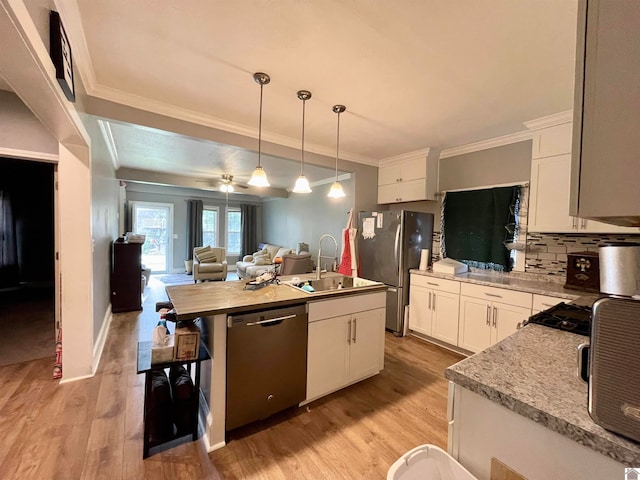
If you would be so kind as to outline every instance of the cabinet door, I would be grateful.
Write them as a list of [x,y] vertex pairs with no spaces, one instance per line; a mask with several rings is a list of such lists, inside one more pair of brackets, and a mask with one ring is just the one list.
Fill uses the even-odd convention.
[[539,131],[533,136],[532,149],[532,158],[537,159],[552,156],[571,153],[572,141],[572,122],[556,125]]
[[577,223],[569,214],[569,190],[566,186],[570,184],[571,170],[571,154],[562,155],[532,160],[528,229],[531,232],[569,232],[576,231]]
[[307,399],[313,399],[344,386],[348,381],[349,344],[347,343],[349,332],[350,314],[309,323],[308,332],[307,387]]
[[381,308],[377,309],[353,314],[351,318],[351,338],[349,360],[349,381],[354,381],[376,373],[383,369],[384,365],[384,342],[385,322],[386,310]]
[[401,172],[400,178],[402,182],[407,182],[412,180],[423,179],[427,176],[427,162],[426,158],[417,158],[410,160],[406,160],[401,163]]
[[431,312],[431,300],[433,295],[431,291],[425,288],[416,286],[412,283],[410,287],[409,302],[410,311],[409,314],[409,328],[414,331],[418,332],[425,335],[431,336],[432,332]]
[[[577,92],[576,99],[583,99],[582,105],[579,100],[574,109],[582,114],[582,128],[575,128],[581,142],[581,150],[574,148],[578,185],[572,185],[573,189],[578,191],[577,213],[582,217],[624,217],[640,215],[640,190],[638,186],[638,153],[640,149],[640,125],[638,83],[640,76],[640,43],[637,38],[638,26],[640,22],[640,1],[610,1],[592,1],[579,3],[579,11],[586,8],[587,24],[578,26],[579,38],[587,37],[583,52],[580,44],[577,53],[577,58],[585,58],[584,71],[578,70]],[[584,72],[584,82],[579,78]]]
[[432,336],[449,344],[454,345],[458,345],[459,321],[459,303],[460,295],[444,292],[434,291],[432,305]]
[[492,306],[492,326],[493,333],[492,344],[500,341],[514,333],[521,327],[523,322],[528,319],[531,314],[531,309],[494,302]]
[[636,227],[626,227],[604,223],[592,220],[580,219],[579,225],[580,229],[580,233],[615,233],[640,234],[640,228]]
[[416,180],[404,181],[398,184],[398,198],[403,202],[425,200],[426,198],[426,183],[425,178],[421,178]]
[[398,184],[395,183],[387,185],[382,185],[378,187],[378,203],[381,204],[390,203],[394,203],[399,201],[398,194]]
[[490,319],[491,309],[491,302],[470,297],[460,296],[460,329],[458,342],[458,346],[467,350],[474,352],[479,352],[491,345],[491,338],[492,340]]
[[378,186],[394,184],[400,181],[401,175],[401,168],[399,163],[397,164],[388,165],[384,166],[380,166],[378,170]]

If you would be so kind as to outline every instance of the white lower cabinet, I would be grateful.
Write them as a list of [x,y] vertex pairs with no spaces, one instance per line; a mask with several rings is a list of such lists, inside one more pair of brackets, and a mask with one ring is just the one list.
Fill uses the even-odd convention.
[[477,480],[488,480],[494,477],[491,470],[493,459],[499,460],[519,475],[500,476],[499,478],[556,479],[624,479],[624,465],[542,425],[459,385],[450,384],[449,393],[449,413],[448,452],[470,472]]
[[321,301],[309,303],[309,316],[307,370],[307,394],[305,403],[313,400],[380,372],[384,366],[384,356],[385,308],[386,296],[384,292],[372,294],[342,297],[338,299]]
[[532,294],[528,293],[472,284],[463,284],[461,288],[460,305],[460,325],[458,341],[458,346],[473,352],[479,352],[514,333],[531,314]]
[[410,308],[409,317],[409,328],[414,331],[437,339],[452,345],[457,345],[458,339],[458,323],[460,282],[412,274],[410,285],[409,304]]

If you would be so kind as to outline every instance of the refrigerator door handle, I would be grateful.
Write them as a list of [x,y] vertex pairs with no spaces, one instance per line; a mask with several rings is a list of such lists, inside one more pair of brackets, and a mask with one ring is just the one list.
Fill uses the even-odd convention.
[[400,238],[401,224],[398,224],[396,229],[395,240],[394,248],[396,267],[396,272],[399,273],[400,266],[399,263],[399,242]]

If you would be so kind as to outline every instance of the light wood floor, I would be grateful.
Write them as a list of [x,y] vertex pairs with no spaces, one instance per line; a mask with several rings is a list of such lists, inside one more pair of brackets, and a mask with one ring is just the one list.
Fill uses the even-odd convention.
[[443,376],[443,370],[463,357],[411,337],[399,338],[386,334],[385,370],[381,374],[303,407],[289,410],[264,421],[231,432],[225,448],[206,454],[201,441],[183,443],[142,460],[142,413],[144,378],[135,371],[136,342],[140,339],[149,339],[158,317],[153,308],[156,301],[166,299],[163,285],[152,281],[147,289],[143,312],[133,312],[114,315],[110,333],[97,374],[92,378],[62,385],[51,379],[51,359],[0,367],[0,478],[5,479],[256,479],[384,479],[389,466],[404,452],[422,443],[432,443],[446,449],[447,430],[446,415],[447,383]]

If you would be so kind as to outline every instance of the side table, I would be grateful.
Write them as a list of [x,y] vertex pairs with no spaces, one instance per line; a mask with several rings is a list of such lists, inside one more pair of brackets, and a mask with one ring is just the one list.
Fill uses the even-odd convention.
[[[151,365],[151,355],[152,341],[142,341],[138,342],[137,363],[137,374],[145,373],[144,420],[144,433],[143,458],[147,458],[151,448],[163,444],[190,434],[195,442],[198,437],[198,426],[201,362],[210,359],[210,356],[202,341],[199,348],[199,354],[197,359],[166,362]],[[177,432],[170,436],[158,441],[151,441],[150,434],[150,427],[148,419],[149,406],[148,402],[151,394],[152,378],[151,372],[155,370],[163,370],[175,366],[182,366],[186,366],[190,375],[193,375],[192,369],[195,365],[195,378],[193,384],[191,429],[188,433]],[[173,412],[167,412],[167,415],[172,415]]]

